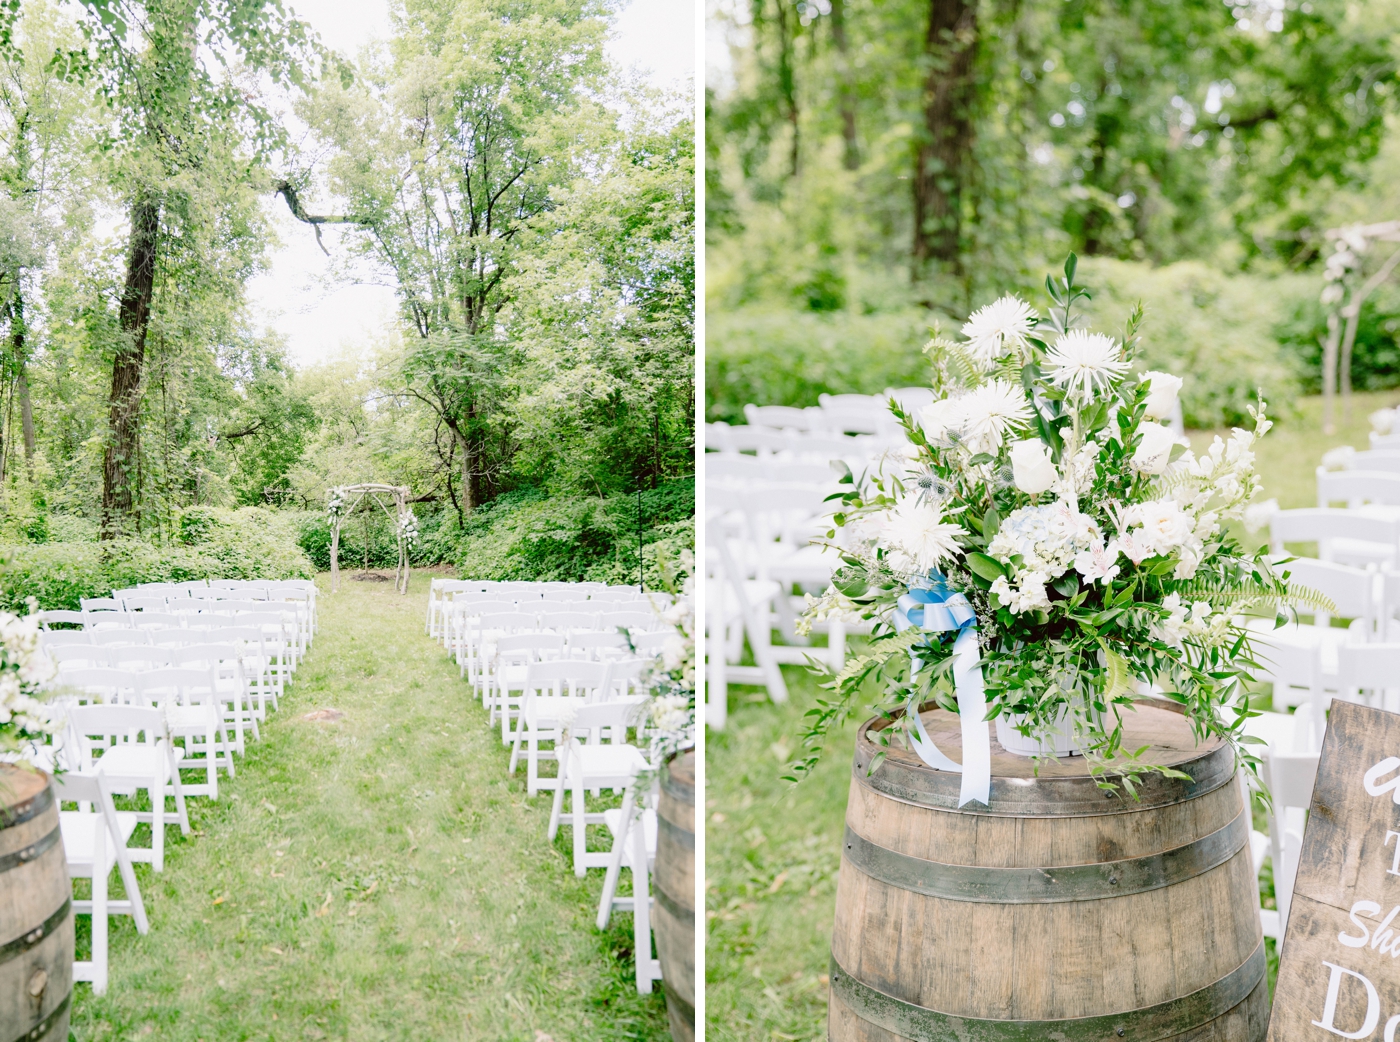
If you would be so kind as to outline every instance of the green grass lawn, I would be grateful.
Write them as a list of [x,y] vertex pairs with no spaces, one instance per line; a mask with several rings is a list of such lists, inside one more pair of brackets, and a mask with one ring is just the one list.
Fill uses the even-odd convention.
[[[182,840],[170,829],[165,873],[137,866],[152,930],[140,938],[128,918],[114,918],[109,992],[97,999],[87,984],[77,984],[72,1029],[77,1040],[413,1040],[653,1040],[668,1037],[663,996],[635,993],[630,915],[615,916],[606,934],[593,926],[603,873],[577,881],[568,865],[566,828],[553,846],[545,840],[550,795],[524,799],[523,772],[507,775],[508,752],[442,651],[422,633],[428,576],[419,573],[407,598],[394,595],[391,583],[358,582],[346,571],[338,594],[321,596],[321,632],[259,743],[251,746],[217,801],[191,800],[193,835]],[[345,713],[338,722],[309,722],[304,715],[324,707]]]
[[[814,680],[799,667],[786,667],[791,699],[787,706],[772,706],[757,689],[731,688],[729,725],[725,732],[707,734],[707,1038],[715,1042],[825,1039],[826,984],[836,879],[856,720],[829,741],[827,755],[814,775],[795,787],[778,778],[796,745],[803,715],[817,691]],[[1260,444],[1256,458],[1264,484],[1263,498],[1276,497],[1283,507],[1315,506],[1314,470],[1324,451],[1341,444],[1368,449],[1369,412],[1400,402],[1400,391],[1354,395],[1350,419],[1339,422],[1336,435],[1321,435],[1321,399],[1304,399]],[[1193,447],[1203,449],[1222,432],[1192,432]]]

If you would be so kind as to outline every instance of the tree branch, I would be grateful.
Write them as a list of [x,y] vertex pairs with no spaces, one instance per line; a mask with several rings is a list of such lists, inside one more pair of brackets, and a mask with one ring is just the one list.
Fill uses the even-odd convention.
[[297,190],[289,181],[282,179],[274,182],[274,192],[284,198],[292,215],[299,221],[312,225],[318,245],[326,255],[331,256],[323,243],[319,225],[324,224],[351,224],[364,225],[370,223],[357,217],[341,215],[315,215],[306,213],[299,198]]

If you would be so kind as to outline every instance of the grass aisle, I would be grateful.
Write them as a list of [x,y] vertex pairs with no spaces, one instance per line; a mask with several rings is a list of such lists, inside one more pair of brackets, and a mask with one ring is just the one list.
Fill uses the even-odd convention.
[[[508,753],[442,651],[422,633],[428,576],[416,576],[409,597],[395,596],[390,583],[355,582],[347,573],[339,594],[321,596],[321,631],[281,705],[215,802],[191,800],[193,835],[182,841],[170,830],[166,869],[159,877],[138,866],[152,927],[140,938],[128,918],[114,918],[109,992],[96,999],[87,984],[76,985],[73,1029],[78,1040],[436,1040],[472,1039],[573,1042],[667,1038],[662,991],[639,997],[632,980],[631,915],[616,916],[606,935],[593,928],[602,873],[577,881],[568,866],[563,829],[555,846],[546,842],[549,794],[525,801],[522,771],[507,775]],[[326,707],[345,713],[337,722],[308,722],[306,714]]]

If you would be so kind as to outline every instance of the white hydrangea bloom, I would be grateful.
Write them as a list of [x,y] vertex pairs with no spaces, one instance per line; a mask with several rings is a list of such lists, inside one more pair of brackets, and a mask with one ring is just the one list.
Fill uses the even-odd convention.
[[[1073,567],[1090,581],[1117,574],[1117,568],[1113,563],[1118,551],[1105,546],[1102,533],[1096,521],[1074,509],[1065,501],[1021,508],[1004,519],[988,546],[987,554],[1014,569],[1012,577],[995,580],[992,590],[1009,610],[1017,613],[1050,606],[1045,585]],[[1085,568],[1079,568],[1077,562],[1083,557]]]

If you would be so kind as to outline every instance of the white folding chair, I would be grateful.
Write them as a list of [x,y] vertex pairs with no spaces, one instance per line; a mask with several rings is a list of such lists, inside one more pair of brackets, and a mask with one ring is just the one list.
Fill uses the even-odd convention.
[[606,698],[610,687],[608,663],[564,659],[550,662],[532,662],[526,665],[522,689],[520,720],[512,738],[512,751],[508,769],[513,775],[523,747],[525,751],[527,779],[527,797],[533,797],[540,788],[553,789],[558,783],[557,778],[541,778],[538,771],[541,759],[556,760],[556,752],[540,749],[540,742],[547,741],[557,746],[561,728],[567,725],[578,707]]
[[[653,983],[662,977],[660,962],[652,955],[651,910],[653,900],[650,890],[650,881],[657,851],[658,829],[654,792],[645,794],[646,799],[638,801],[635,782],[625,790],[621,808],[605,810],[602,818],[614,840],[595,923],[600,931],[606,928],[614,910],[633,912],[636,983],[639,993],[649,994]],[[633,892],[631,896],[619,896],[617,892],[621,871],[624,867],[632,872]]]
[[[585,791],[607,788],[625,790],[641,771],[649,769],[649,762],[636,746],[622,742],[605,743],[600,739],[604,733],[624,734],[639,710],[639,702],[628,700],[592,703],[575,709],[564,740],[555,745],[560,759],[559,780],[555,788],[548,835],[549,841],[553,841],[561,824],[568,824],[572,831],[572,861],[575,875],[582,878],[590,867],[609,867],[611,852],[588,852],[586,838],[587,824],[605,824],[604,814],[586,812]],[[571,791],[571,812],[562,812],[565,790]],[[590,732],[598,739],[585,744],[579,736]]]
[[[91,880],[91,899],[75,899],[72,903],[74,913],[91,915],[91,959],[73,963],[73,980],[91,982],[95,996],[106,993],[109,967],[109,917],[114,914],[130,914],[140,935],[148,934],[149,925],[127,845],[136,827],[137,814],[116,811],[106,779],[100,769],[94,772],[66,771],[52,778],[58,801],[78,803],[78,810],[60,812],[60,830],[70,878]],[[113,867],[118,868],[126,896],[123,900],[109,898],[109,879]]]
[[164,711],[169,739],[183,741],[182,756],[178,764],[179,771],[204,768],[205,782],[183,785],[186,796],[205,796],[218,800],[218,768],[223,767],[231,778],[235,774],[232,752],[212,667],[196,668],[187,665],[152,670],[139,676],[143,699],[150,705],[158,706]]
[[84,613],[80,611],[54,609],[40,612],[40,625],[45,630],[50,630],[53,625],[70,625],[82,627],[85,621]]
[[[143,788],[150,793],[151,812],[137,812],[137,821],[149,822],[152,827],[152,847],[133,849],[132,860],[149,861],[156,872],[164,871],[165,827],[175,823],[185,835],[190,831],[178,766],[183,751],[175,748],[168,738],[163,710],[151,707],[132,705],[86,705],[69,707],[67,727],[77,740],[71,754],[76,761],[75,769],[90,773],[100,766],[113,793],[133,795]],[[177,809],[173,814],[165,810],[166,788],[172,789]]]
[[1265,756],[1268,783],[1272,799],[1272,812],[1268,818],[1270,845],[1277,910],[1272,916],[1268,910],[1260,910],[1265,936],[1273,936],[1283,943],[1299,860],[1307,810],[1310,804],[1319,761],[1319,753],[1290,753],[1270,751]]
[[528,666],[533,663],[561,658],[566,641],[563,634],[550,634],[538,632],[516,632],[500,636],[495,642],[493,667],[489,681],[489,709],[491,723],[499,713],[502,731],[502,744],[509,746],[512,742],[512,721],[518,719]]
[[1327,507],[1338,500],[1353,509],[1367,503],[1392,506],[1400,504],[1400,474],[1377,471],[1348,470],[1342,471],[1328,471],[1322,467],[1318,467],[1316,473],[1319,507]]
[[1394,563],[1400,542],[1400,520],[1374,516],[1350,510],[1327,508],[1304,508],[1279,511],[1270,518],[1270,545],[1272,554],[1283,556],[1288,543],[1317,543],[1318,559],[1327,562],[1359,566]]

